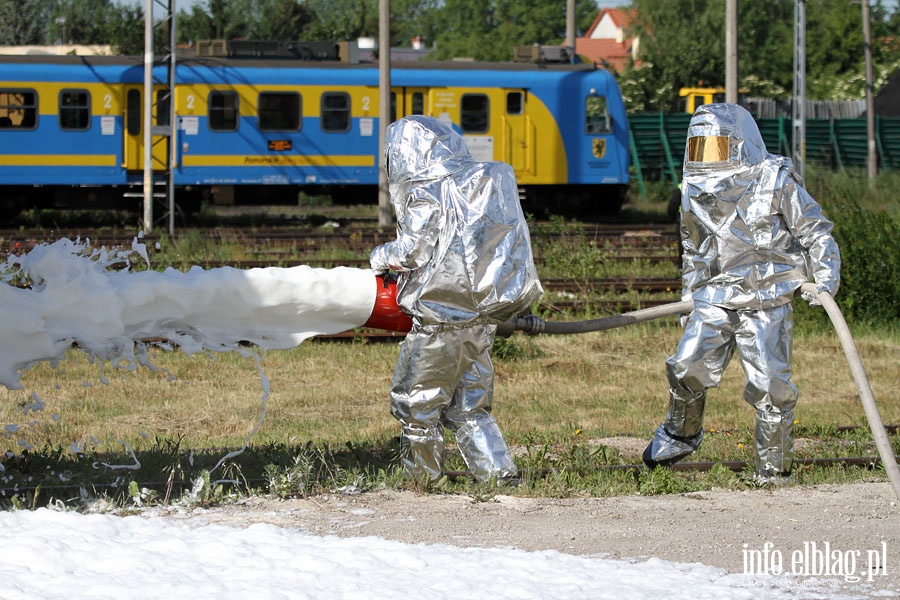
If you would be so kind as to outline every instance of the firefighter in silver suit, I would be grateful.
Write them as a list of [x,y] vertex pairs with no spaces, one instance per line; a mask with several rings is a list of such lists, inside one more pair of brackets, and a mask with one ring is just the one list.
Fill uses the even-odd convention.
[[[684,161],[681,212],[681,236],[683,244],[682,300],[694,300],[694,309],[687,319],[677,351],[666,362],[670,401],[665,422],[659,426],[642,459],[650,467],[673,464],[698,448],[703,436],[702,424],[707,390],[718,386],[727,365],[736,350],[746,375],[743,398],[756,409],[756,478],[764,482],[783,482],[790,476],[793,457],[793,426],[797,389],[791,380],[791,357],[793,318],[791,301],[797,289],[812,278],[818,291],[834,295],[839,287],[840,254],[831,233],[832,225],[793,169],[790,159],[768,153],[754,118],[743,108],[734,104],[717,103],[700,106],[690,120]],[[803,297],[816,305],[815,297]]]
[[443,476],[445,457],[444,427],[454,432],[459,451],[478,481],[513,481],[518,470],[491,411],[494,380],[491,352],[497,325],[527,310],[543,293],[534,265],[529,232],[519,201],[514,172],[510,166],[499,162],[480,163],[472,158],[461,135],[449,124],[431,117],[409,116],[389,125],[384,150],[392,206],[397,218],[397,239],[374,248],[369,261],[375,272],[397,271],[397,302],[414,322],[400,349],[391,388],[391,413],[401,423],[402,463],[407,475],[415,479],[436,481]]

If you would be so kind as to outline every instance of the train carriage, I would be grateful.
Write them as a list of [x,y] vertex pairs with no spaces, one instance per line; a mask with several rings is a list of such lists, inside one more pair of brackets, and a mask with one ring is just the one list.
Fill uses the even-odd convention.
[[90,65],[67,60],[33,62],[24,57],[4,57],[0,64],[0,179],[3,185],[75,185],[89,183],[99,185],[114,185],[126,183],[125,173],[122,169],[122,120],[124,111],[122,92],[124,74],[122,66],[99,61]]
[[[0,205],[7,215],[31,207],[73,207],[84,208],[125,206],[128,202],[122,196],[134,186],[142,185],[142,163],[135,158],[135,153],[142,152],[143,142],[135,143],[142,129],[143,66],[135,60],[117,57],[37,56],[5,56],[0,59]],[[164,151],[160,145],[155,151],[155,169],[162,170],[167,166]]]
[[[165,181],[170,168],[177,202],[195,209],[202,197],[216,203],[297,203],[297,193],[330,194],[338,201],[371,202],[377,201],[379,92],[377,65],[304,60],[212,57],[178,60],[174,77],[174,128],[166,86],[156,85],[152,106],[152,162],[156,180]],[[580,64],[417,62],[391,64],[391,119],[410,114],[425,114],[451,122],[461,131],[475,159],[505,161],[514,167],[527,209],[578,209],[610,214],[619,210],[629,181],[628,122],[617,84],[609,72]],[[37,206],[127,206],[139,202],[144,166],[144,66],[137,57],[10,56],[0,59],[0,200],[7,209]],[[167,80],[167,65],[154,67],[154,80]]]

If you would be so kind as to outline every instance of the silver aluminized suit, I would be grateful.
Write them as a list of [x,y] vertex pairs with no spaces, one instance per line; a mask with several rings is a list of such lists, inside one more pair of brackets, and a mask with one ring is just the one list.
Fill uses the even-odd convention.
[[736,349],[746,375],[743,398],[756,409],[756,477],[769,482],[790,474],[793,457],[793,426],[797,389],[791,381],[791,355],[793,320],[791,301],[796,290],[812,276],[819,290],[835,294],[839,286],[840,252],[831,234],[832,224],[805,189],[789,158],[768,154],[754,118],[744,108],[733,104],[709,104],[698,107],[690,122],[684,162],[681,213],[681,233],[683,244],[683,299],[695,302],[676,352],[666,362],[670,396],[668,415],[643,455],[648,466],[674,463],[699,447],[703,434],[702,425],[707,389],[717,386]]
[[534,265],[529,232],[519,202],[514,172],[508,164],[474,162],[461,136],[451,126],[431,117],[411,116],[388,126],[385,150],[391,201],[397,220],[397,239],[374,248],[369,261],[375,272],[398,271],[397,300],[400,307],[412,317],[413,325],[402,344],[391,387],[391,414],[401,422],[404,470],[415,479],[439,479],[444,469],[444,426],[454,431],[458,447],[470,470],[481,481],[510,479],[518,471],[496,422],[491,414],[494,379],[491,352],[497,325],[529,308],[543,293]]

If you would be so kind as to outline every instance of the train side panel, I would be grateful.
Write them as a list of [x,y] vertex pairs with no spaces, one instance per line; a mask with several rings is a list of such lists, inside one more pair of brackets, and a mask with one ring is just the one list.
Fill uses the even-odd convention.
[[[136,60],[125,57],[63,57],[16,56],[0,62],[0,204],[10,210],[33,207],[114,208],[137,208],[138,201],[125,199],[130,190],[142,184],[144,156],[143,117],[143,67]],[[152,166],[157,173],[165,173],[168,144],[165,135],[153,135]],[[154,79],[165,78],[165,69],[156,68]],[[163,95],[162,86],[157,86],[156,94]],[[152,125],[157,125],[155,105]]]
[[[191,68],[181,74],[176,92],[178,122],[177,183],[199,185],[304,185],[377,183],[378,109],[377,80],[360,73],[346,77],[344,82],[320,84],[324,71],[320,69],[233,69]],[[266,121],[267,104],[278,109],[279,114]]]
[[15,73],[8,73],[8,67],[0,70],[0,122],[9,124],[0,124],[0,185],[117,185],[125,182],[125,174],[121,167],[123,156],[123,114],[121,85],[113,80],[96,83],[87,72],[81,77],[62,76],[61,69],[17,69]]

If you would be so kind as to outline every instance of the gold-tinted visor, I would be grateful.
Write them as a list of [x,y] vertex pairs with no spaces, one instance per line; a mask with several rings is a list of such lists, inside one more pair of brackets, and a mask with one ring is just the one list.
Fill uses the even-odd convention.
[[703,162],[707,163],[728,161],[729,155],[729,136],[698,136],[689,138],[688,143],[688,160],[692,162]]

